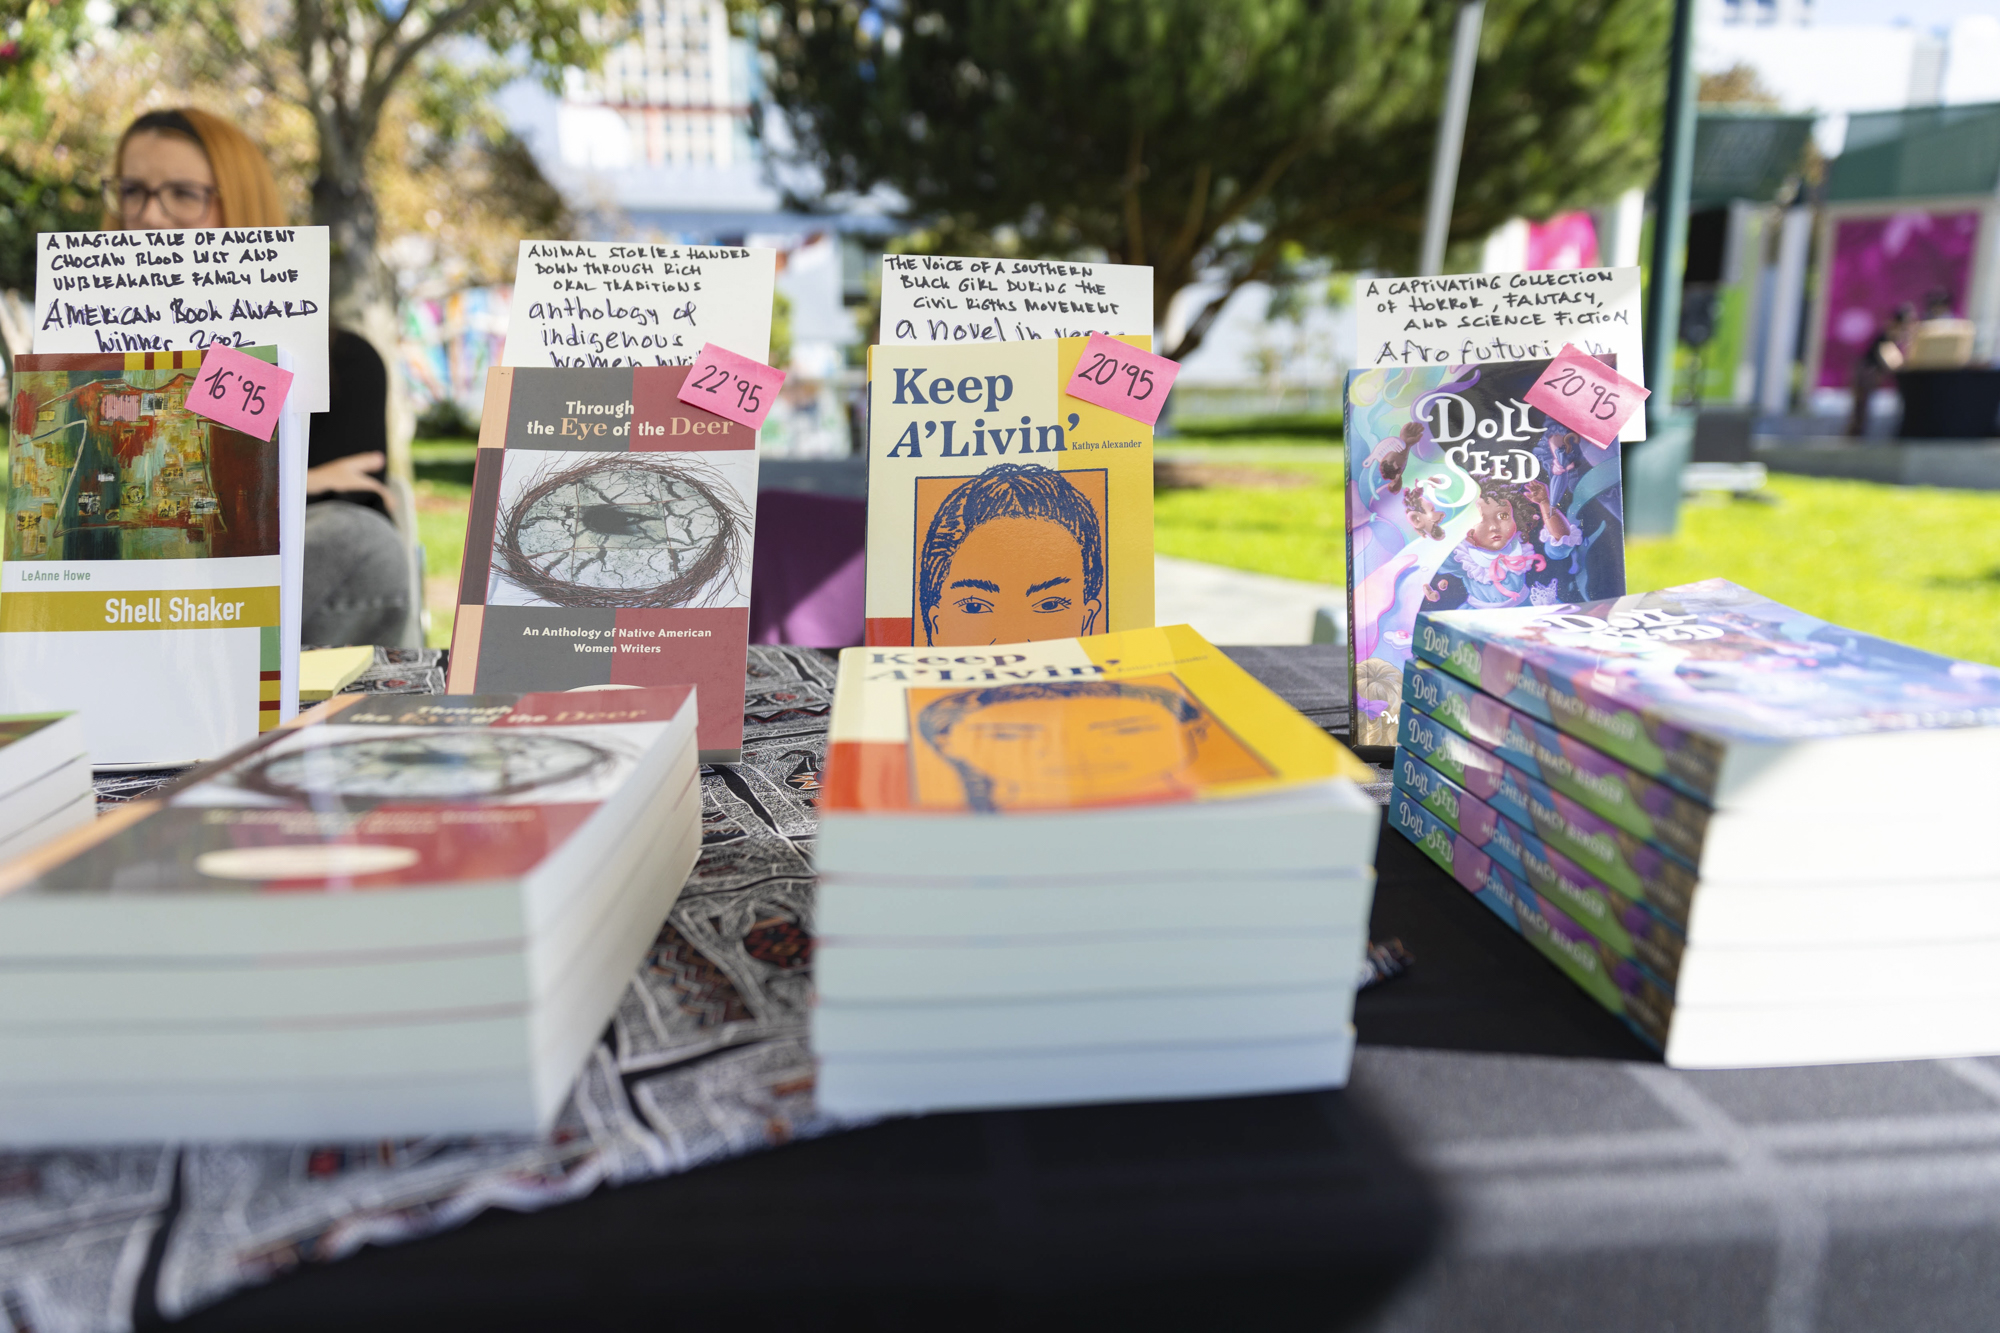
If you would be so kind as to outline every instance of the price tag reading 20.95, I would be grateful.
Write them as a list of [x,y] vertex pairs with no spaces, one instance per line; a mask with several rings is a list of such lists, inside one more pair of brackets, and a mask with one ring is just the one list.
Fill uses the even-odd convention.
[[1177,362],[1131,346],[1108,335],[1094,334],[1087,342],[1074,372],[1064,389],[1064,393],[1150,425],[1156,424],[1179,368]]
[[293,373],[224,345],[213,345],[203,353],[200,367],[184,403],[189,411],[265,441],[271,440],[294,377]]
[[1617,439],[1620,428],[1649,395],[1649,391],[1623,376],[1603,362],[1567,344],[1523,397],[1522,401],[1602,447]]
[[712,343],[705,343],[692,365],[677,396],[681,402],[757,430],[772,409],[786,373]]

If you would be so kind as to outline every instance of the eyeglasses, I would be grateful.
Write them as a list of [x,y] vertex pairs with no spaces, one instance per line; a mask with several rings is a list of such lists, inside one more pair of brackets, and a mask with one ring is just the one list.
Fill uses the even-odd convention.
[[157,199],[168,221],[181,226],[191,226],[201,222],[218,192],[216,187],[187,181],[169,181],[157,187],[150,187],[142,181],[126,179],[106,183],[107,204],[128,224],[135,222],[145,213],[151,200]]

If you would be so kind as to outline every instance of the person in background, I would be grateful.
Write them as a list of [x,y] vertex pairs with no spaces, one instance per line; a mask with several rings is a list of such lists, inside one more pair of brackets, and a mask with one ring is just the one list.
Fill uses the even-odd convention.
[[1906,345],[1912,331],[1915,310],[1910,304],[1904,303],[1896,307],[1889,321],[1879,328],[1857,360],[1853,376],[1853,403],[1847,434],[1853,438],[1865,437],[1870,398],[1904,363]]
[[[358,334],[335,329],[330,348],[330,411],[311,414],[305,534],[302,642],[317,645],[402,644],[410,619],[410,579],[407,553],[387,510],[388,492],[382,480],[387,444],[387,370],[378,352]],[[108,189],[107,228],[156,230],[283,226],[287,224],[268,162],[252,140],[229,122],[194,108],[178,108],[139,115],[121,136]]]

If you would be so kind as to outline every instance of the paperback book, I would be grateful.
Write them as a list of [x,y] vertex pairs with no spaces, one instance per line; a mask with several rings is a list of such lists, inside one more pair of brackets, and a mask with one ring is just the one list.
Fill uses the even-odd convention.
[[[213,758],[278,725],[296,706],[306,441],[300,416],[288,406],[268,443],[190,411],[186,396],[201,366],[202,352],[17,356],[12,370],[4,559],[0,564],[0,713],[59,710],[80,712],[93,762],[104,767],[184,764]],[[238,349],[276,363],[276,348]]]
[[693,684],[701,691],[702,762],[733,762],[740,758],[757,477],[756,431],[679,401],[687,367],[496,368],[489,371],[453,635],[449,688],[457,694]]
[[[1675,588],[1560,607],[1423,612],[1415,636],[1418,655],[1487,694],[1714,808],[1796,810],[1990,808],[2000,797],[2000,667],[1950,659],[1826,622],[1716,578]],[[1869,763],[1892,763],[1897,770],[1951,773],[1943,784],[1857,782]]]
[[1454,366],[1395,367],[1349,372],[1345,401],[1347,554],[1354,743],[1370,747],[1395,744],[1404,666],[1414,654],[1413,635],[1419,613],[1457,608],[1538,607],[1623,593],[1623,504],[1619,446],[1599,446],[1521,401],[1548,364],[1546,360]]
[[699,850],[694,691],[687,687],[595,693],[408,697],[345,695],[219,762],[165,798],[133,803],[0,871],[0,1011],[21,1017],[0,1033],[0,1137],[11,1142],[543,1131],[679,890]]
[[95,797],[81,717],[73,712],[0,716],[0,863],[4,863],[61,834],[91,821],[95,814]]
[[1185,626],[945,652],[867,647],[843,652],[822,797],[814,1023],[822,1107],[855,1113],[1272,1091],[1344,1083],[1353,1042],[1349,1019],[1364,960],[1378,810],[1356,787],[1374,772]]
[[[1153,427],[1063,393],[1088,339],[1068,338],[946,346],[884,345],[871,349],[865,617],[867,645],[909,647],[980,645],[1074,638],[1153,626]],[[1121,340],[1144,350],[1151,339],[1130,335]]]

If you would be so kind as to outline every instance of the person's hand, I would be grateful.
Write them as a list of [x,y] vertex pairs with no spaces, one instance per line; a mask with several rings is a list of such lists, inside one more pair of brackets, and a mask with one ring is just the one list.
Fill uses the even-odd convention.
[[370,474],[384,466],[385,454],[377,451],[342,457],[308,470],[306,474],[306,492],[308,496],[345,492],[367,492],[381,496],[385,502],[391,502],[393,497],[384,484]]
[[1533,504],[1540,508],[1546,509],[1549,501],[1549,495],[1547,485],[1540,481],[1532,481],[1525,484],[1525,492]]

